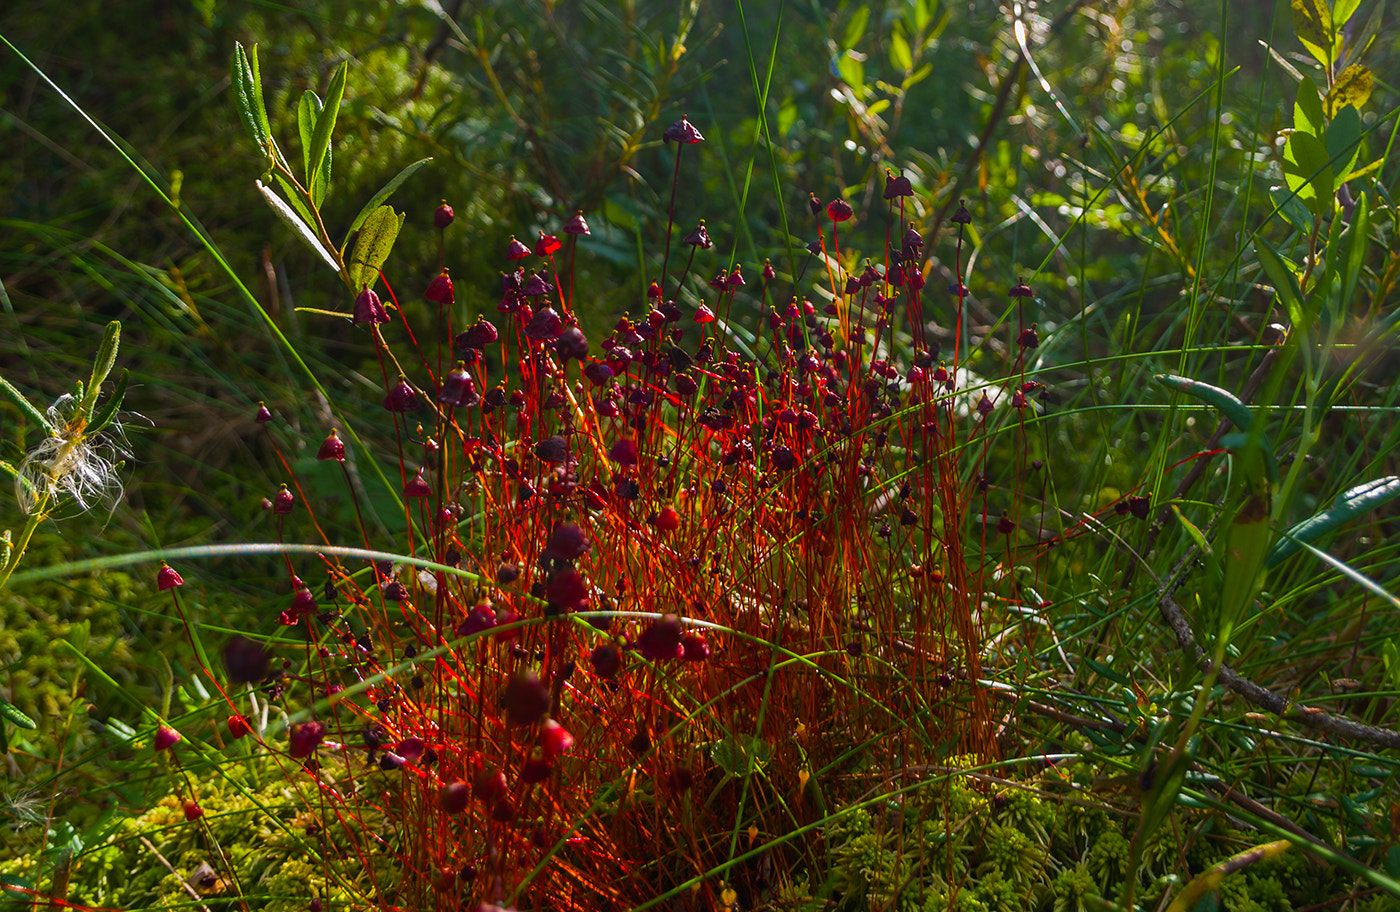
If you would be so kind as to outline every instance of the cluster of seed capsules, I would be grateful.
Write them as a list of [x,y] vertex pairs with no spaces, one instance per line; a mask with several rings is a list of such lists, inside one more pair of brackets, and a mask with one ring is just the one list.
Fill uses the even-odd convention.
[[[320,600],[286,562],[294,597],[278,621],[305,628],[313,648],[304,674],[270,667],[261,648],[234,640],[224,657],[232,679],[283,691],[301,682],[334,705],[328,718],[291,727],[287,751],[347,806],[340,819],[354,823],[353,802],[370,800],[403,831],[393,858],[407,891],[391,904],[457,908],[463,902],[507,903],[551,884],[577,896],[609,897],[664,846],[694,856],[696,832],[731,826],[735,808],[711,796],[684,827],[672,819],[698,786],[717,782],[711,747],[739,729],[780,747],[773,762],[795,774],[878,732],[865,716],[824,743],[815,724],[797,745],[792,719],[843,718],[841,687],[812,685],[813,675],[849,676],[861,656],[926,664],[944,689],[951,654],[976,662],[962,536],[945,517],[960,517],[977,491],[954,462],[956,443],[998,408],[989,389],[960,413],[957,365],[945,363],[924,314],[924,239],[903,217],[909,178],[890,173],[885,184],[893,238],[882,261],[842,271],[836,232],[855,215],[849,202],[809,200],[818,231],[806,262],[828,278],[821,306],[799,293],[778,302],[779,273],[766,261],[751,283],[737,264],[722,268],[708,282],[691,276],[698,255],[715,246],[703,221],[680,240],[691,251],[678,277],[669,276],[670,248],[640,312],[619,318],[594,348],[573,308],[573,248],[591,232],[582,212],[529,245],[511,237],[494,313],[455,326],[455,288],[445,268],[423,294],[437,309],[437,352],[421,344],[401,307],[387,306],[371,286],[359,290],[350,318],[370,332],[385,378],[382,406],[393,418],[407,540],[396,547],[433,565],[386,561],[356,572],[330,557]],[[889,712],[929,711],[927,695],[897,693],[892,682],[883,697]],[[281,534],[298,501],[286,484],[268,502]],[[1018,411],[1036,385],[1021,378],[994,393]],[[346,465],[346,441],[333,429],[316,455]],[[665,132],[681,149],[704,139],[684,118]],[[776,674],[775,645],[804,661]],[[370,771],[403,779],[395,789],[369,782]],[[1017,337],[1022,354],[1039,344],[1032,326]],[[961,320],[961,282],[948,298],[953,321]],[[959,233],[972,217],[961,205],[951,220]],[[444,203],[434,221],[444,231],[454,218]],[[344,614],[322,606],[343,600],[355,607]],[[967,709],[939,709],[950,725]],[[364,698],[335,700],[349,686]]]

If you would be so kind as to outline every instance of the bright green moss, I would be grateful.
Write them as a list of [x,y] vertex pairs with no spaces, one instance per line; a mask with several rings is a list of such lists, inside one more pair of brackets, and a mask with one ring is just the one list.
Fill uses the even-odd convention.
[[[362,877],[351,877],[340,859],[353,841],[332,815],[325,820],[294,782],[274,778],[261,787],[245,788],[247,773],[240,768],[229,768],[228,776],[198,786],[199,804],[205,814],[197,821],[187,821],[182,800],[174,796],[165,797],[141,815],[112,820],[100,839],[82,847],[75,853],[67,899],[73,903],[114,908],[161,908],[188,907],[193,889],[212,912],[233,907],[240,889],[249,908],[285,912],[305,909],[310,897],[317,896],[328,902],[347,902],[374,895],[375,885]],[[41,890],[48,889],[53,875],[49,860],[23,856],[0,863],[0,877],[9,877]],[[400,873],[392,858],[379,858],[376,867],[380,887],[395,882]],[[367,807],[360,809],[363,827],[373,830],[382,825],[382,817]]]

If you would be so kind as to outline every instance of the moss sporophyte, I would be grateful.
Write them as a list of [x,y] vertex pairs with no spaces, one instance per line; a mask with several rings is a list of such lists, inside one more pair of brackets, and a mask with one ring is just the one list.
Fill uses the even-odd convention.
[[[677,275],[667,261],[677,221],[673,202],[658,276],[595,345],[575,308],[574,248],[591,233],[583,214],[512,237],[503,249],[494,316],[459,313],[458,290],[442,265],[423,290],[435,331],[413,327],[422,305],[400,306],[374,249],[351,252],[376,268],[359,270],[346,318],[379,364],[383,408],[367,421],[384,429],[405,560],[374,559],[362,568],[326,552],[316,558],[322,586],[288,554],[284,566],[292,604],[276,617],[286,635],[232,637],[223,655],[231,688],[219,728],[245,746],[254,735],[335,804],[333,826],[356,840],[362,795],[403,824],[392,858],[370,866],[417,872],[400,886],[424,909],[469,900],[515,902],[527,892],[580,889],[600,899],[653,894],[634,873],[657,856],[712,867],[730,852],[704,835],[745,814],[747,784],[758,774],[834,789],[811,771],[862,741],[886,763],[885,752],[998,754],[988,701],[980,686],[976,599],[1020,597],[995,571],[999,562],[1040,563],[1040,554],[1018,536],[1016,497],[997,505],[996,542],[968,539],[968,517],[989,511],[990,486],[979,486],[994,421],[1018,421],[1002,405],[1023,382],[990,383],[939,357],[946,334],[925,310],[961,319],[962,295],[925,299],[924,238],[905,214],[907,179],[892,178],[885,216],[893,243],[882,262],[842,263],[832,225],[859,226],[855,205],[842,198],[815,207],[812,290],[762,263],[762,283],[748,284],[741,263],[704,264],[717,242],[703,219],[676,240],[691,250]],[[329,545],[324,498],[282,454],[288,429],[263,405],[257,419],[289,478],[266,503],[280,541],[292,541],[305,522]],[[362,466],[381,452],[366,445],[367,419],[343,413],[310,444],[318,461],[339,466],[365,548],[384,533],[362,515]],[[257,726],[245,692],[287,707],[316,704],[280,729]],[[676,144],[675,180],[704,136],[685,118],[665,132]],[[307,638],[305,661],[270,661],[288,637]],[[900,718],[930,719],[927,736],[910,737]],[[433,225],[444,237],[462,223],[437,210]],[[902,678],[932,674],[937,687],[905,687]],[[811,720],[798,742],[788,736],[795,719]],[[763,829],[787,826],[765,808]],[[390,209],[375,231],[403,223]],[[756,329],[739,331],[748,312],[760,314]],[[674,884],[680,869],[654,875]]]

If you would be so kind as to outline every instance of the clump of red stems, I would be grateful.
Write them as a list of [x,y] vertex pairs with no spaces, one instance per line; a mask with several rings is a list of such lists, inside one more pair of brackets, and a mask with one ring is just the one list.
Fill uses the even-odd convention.
[[[1018,467],[1031,444],[1021,425],[1036,414],[1028,361],[1040,342],[1034,323],[1017,324],[1004,384],[972,376],[965,367],[961,233],[973,216],[960,205],[944,238],[907,219],[911,179],[891,171],[884,180],[886,252],[855,263],[837,250],[837,225],[848,250],[881,218],[878,203],[860,215],[846,199],[808,200],[818,236],[797,288],[767,260],[743,268],[713,256],[728,245],[692,214],[678,230],[674,195],[657,277],[598,332],[575,308],[573,263],[592,235],[584,214],[518,231],[499,251],[501,276],[459,298],[444,267],[412,306],[390,312],[369,286],[354,296],[354,330],[380,360],[381,407],[355,428],[356,453],[377,427],[398,457],[387,490],[401,506],[402,563],[317,556],[315,589],[296,579],[276,642],[234,636],[222,651],[229,684],[316,703],[318,719],[284,728],[296,773],[320,784],[307,800],[333,825],[398,827],[399,908],[457,910],[504,902],[589,908],[637,905],[730,858],[712,835],[757,814],[763,833],[780,834],[813,812],[806,804],[741,802],[732,760],[764,744],[766,784],[791,783],[858,750],[872,770],[942,763],[950,753],[996,754],[989,702],[979,685],[983,618],[1020,598],[1018,565],[1039,576],[1044,561],[1020,513]],[[287,536],[334,495],[355,508],[360,527],[344,541],[315,525],[330,545],[382,546],[382,523],[368,521],[339,430],[321,428],[303,445],[344,469],[345,489],[325,492],[283,485],[268,503]],[[703,134],[683,116],[663,134],[676,165],[703,151]],[[927,249],[946,244],[954,293],[925,287]],[[857,798],[865,785],[838,777],[822,784],[830,807]],[[293,634],[310,659],[273,668]],[[235,741],[255,731],[234,705],[226,730]],[[409,323],[430,304],[441,335]],[[1016,308],[1037,304],[1020,281],[1010,291]],[[1124,516],[1147,515],[1146,499],[1123,500]],[[437,230],[454,223],[446,203],[432,217]],[[163,566],[158,588],[179,586],[179,574]]]

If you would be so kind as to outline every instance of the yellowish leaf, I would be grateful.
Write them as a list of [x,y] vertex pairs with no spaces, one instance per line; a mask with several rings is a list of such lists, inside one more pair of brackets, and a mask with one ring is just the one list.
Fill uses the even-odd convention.
[[1360,64],[1355,64],[1346,68],[1337,78],[1332,88],[1327,94],[1325,103],[1329,117],[1334,117],[1338,111],[1349,105],[1355,108],[1359,111],[1369,98],[1373,89],[1373,76],[1368,68]]

